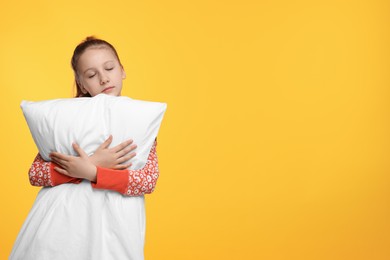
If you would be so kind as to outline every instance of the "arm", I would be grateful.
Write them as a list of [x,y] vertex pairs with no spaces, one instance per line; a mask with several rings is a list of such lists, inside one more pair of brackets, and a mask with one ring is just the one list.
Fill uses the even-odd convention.
[[[77,184],[81,182],[83,178],[68,176],[66,171],[63,170],[60,165],[54,162],[50,162],[46,161],[38,154],[31,166],[28,174],[31,185],[36,186],[55,186],[66,183],[73,183]],[[131,152],[136,148],[136,145],[131,145],[133,141],[131,140],[126,141],[113,148],[108,148],[112,141],[112,136],[110,136],[105,142],[101,144],[94,154],[89,158],[94,165],[103,165],[106,167],[116,169],[123,169],[130,166],[132,164],[122,164],[123,161],[128,160],[135,156],[135,154]],[[73,156],[68,156],[68,158],[76,158]]]
[[131,164],[128,165],[122,164],[135,156],[135,153],[127,153],[135,147],[123,148],[123,145],[108,149],[117,154],[116,164],[115,168],[105,166],[105,165],[94,164],[93,161],[78,144],[73,144],[73,148],[80,156],[71,156],[55,152],[51,153],[50,157],[59,167],[53,168],[60,173],[75,178],[79,178],[89,180],[92,184],[94,188],[101,189],[107,189],[117,191],[123,195],[134,196],[139,196],[153,191],[158,177],[159,176],[156,149],[157,140],[156,139],[149,155],[146,165],[141,170],[126,170]]
[[157,180],[159,176],[158,161],[157,157],[156,150],[157,141],[155,140],[148,157],[147,162],[143,168],[138,170],[115,170],[99,167],[97,167],[96,182],[91,182],[92,187],[98,189],[104,189],[113,190],[127,196],[140,196],[145,194],[149,194],[153,192],[155,188]]
[[29,177],[30,184],[34,186],[56,186],[65,183],[80,183],[83,179],[70,177],[58,172],[53,168],[59,166],[54,163],[45,161],[44,161],[40,154],[38,154],[35,159],[30,168],[28,173]]

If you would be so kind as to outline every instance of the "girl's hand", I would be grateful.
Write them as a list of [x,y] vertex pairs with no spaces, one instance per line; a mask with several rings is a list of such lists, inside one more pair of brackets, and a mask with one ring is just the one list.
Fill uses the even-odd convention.
[[76,143],[72,144],[73,148],[79,155],[79,157],[67,155],[56,152],[50,153],[50,157],[53,162],[61,167],[54,167],[54,169],[60,173],[71,177],[80,178],[86,179],[92,182],[96,182],[96,175],[97,169],[95,165],[90,161],[88,156]]
[[108,139],[98,147],[94,154],[90,156],[90,161],[96,166],[112,169],[120,170],[125,169],[131,166],[131,163],[125,164],[121,164],[133,158],[136,154],[135,152],[131,152],[137,147],[134,143],[133,145],[133,140],[129,140],[122,143],[112,148],[108,148],[112,141],[113,138],[111,134]]

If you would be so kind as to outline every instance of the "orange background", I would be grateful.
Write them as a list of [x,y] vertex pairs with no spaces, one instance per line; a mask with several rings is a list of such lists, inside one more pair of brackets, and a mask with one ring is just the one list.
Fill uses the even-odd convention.
[[1,117],[1,184],[0,259],[6,259],[39,189],[28,184],[27,171],[37,152],[19,106],[22,100],[40,100],[72,96],[73,75],[70,66],[70,59],[74,48],[82,39],[91,34],[101,37],[116,46],[127,73],[123,94],[135,98],[169,103],[159,136],[158,151],[161,175],[155,193],[147,197],[147,230],[145,254],[148,259],[390,259],[389,118],[390,5],[388,1],[173,1],[113,1],[38,0],[1,3],[0,12],[0,74],[2,86]]

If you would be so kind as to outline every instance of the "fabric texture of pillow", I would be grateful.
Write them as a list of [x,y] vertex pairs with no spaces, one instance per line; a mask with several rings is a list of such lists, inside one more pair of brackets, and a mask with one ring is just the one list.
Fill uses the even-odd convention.
[[114,137],[110,147],[115,146],[128,139],[132,139],[137,146],[135,152],[138,154],[131,160],[132,164],[131,169],[140,169],[145,165],[150,151],[159,130],[167,105],[163,103],[137,100],[122,96],[118,97],[110,96],[103,93],[91,98],[73,98],[48,100],[35,102],[29,101],[21,101],[21,107],[35,143],[41,155],[45,160],[50,161],[49,154],[54,151],[70,155],[77,155],[72,146],[73,142],[77,143],[89,156],[108,138],[110,134]]

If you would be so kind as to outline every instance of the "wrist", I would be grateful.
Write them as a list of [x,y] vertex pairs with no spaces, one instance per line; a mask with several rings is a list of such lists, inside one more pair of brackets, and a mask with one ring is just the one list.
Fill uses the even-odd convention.
[[96,182],[97,178],[97,168],[94,164],[92,167],[91,165],[91,168],[89,176],[88,175],[87,180],[91,181],[92,182]]
[[93,153],[92,155],[88,157],[89,161],[94,165],[96,166],[97,164],[96,159]]

